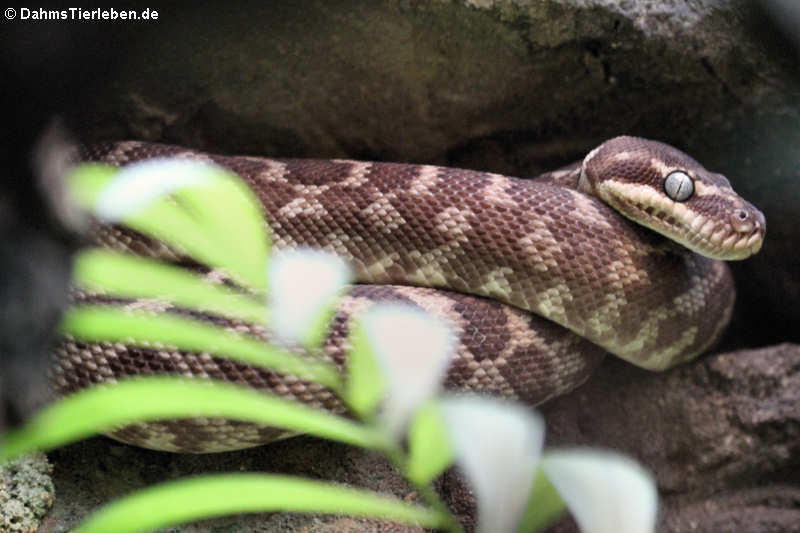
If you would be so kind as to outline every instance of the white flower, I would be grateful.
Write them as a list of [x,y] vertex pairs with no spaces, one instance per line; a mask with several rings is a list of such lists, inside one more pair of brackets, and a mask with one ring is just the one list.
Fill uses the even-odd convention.
[[547,452],[542,459],[541,468],[559,493],[580,527],[583,533],[651,533],[655,531],[658,495],[653,479],[640,465],[631,459],[616,453],[585,449],[580,450]]
[[478,505],[479,531],[483,533],[511,533],[515,532],[524,513],[535,478],[544,438],[544,423],[538,414],[521,406],[489,398],[463,396],[443,399],[441,407],[451,435],[457,461],[470,481],[476,493]]
[[101,221],[108,223],[122,220],[142,209],[158,198],[179,189],[205,184],[215,177],[219,177],[224,170],[209,163],[195,160],[160,159],[147,160],[129,165],[119,171],[108,186],[102,191],[95,205],[95,213]]
[[335,300],[342,292],[351,279],[350,269],[344,260],[330,253],[304,248],[275,253],[268,267],[269,291],[269,304],[271,312],[271,327],[278,336],[287,342],[299,342],[307,345],[322,340],[316,337],[319,332],[323,331]]
[[393,303],[373,305],[364,315],[361,322],[367,341],[379,363],[386,385],[386,396],[381,415],[389,430],[396,436],[402,433],[409,419],[419,405],[433,396],[439,389],[455,346],[455,338],[450,328],[441,320],[415,307]]

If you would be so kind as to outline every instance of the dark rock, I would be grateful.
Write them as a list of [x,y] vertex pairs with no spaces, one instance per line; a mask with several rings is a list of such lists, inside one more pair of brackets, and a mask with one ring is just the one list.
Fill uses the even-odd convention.
[[647,373],[617,361],[607,360],[585,386],[544,406],[542,410],[548,424],[548,446],[589,445],[615,449],[636,458],[655,473],[663,500],[661,532],[795,531],[800,516],[796,508],[800,498],[797,473],[800,462],[800,345],[785,344],[756,350],[746,350],[713,355],[663,374]]

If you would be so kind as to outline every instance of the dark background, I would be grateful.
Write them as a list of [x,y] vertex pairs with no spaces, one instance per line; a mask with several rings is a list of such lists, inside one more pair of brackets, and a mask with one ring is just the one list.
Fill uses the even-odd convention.
[[526,5],[512,2],[334,1],[204,4],[178,8],[162,3],[157,22],[0,21],[3,123],[0,132],[0,386],[5,415],[14,420],[41,400],[51,332],[65,303],[70,253],[82,244],[82,220],[64,206],[59,185],[33,168],[33,146],[53,116],[61,116],[74,140],[137,139],[174,143],[219,152],[270,156],[337,157],[443,164],[527,176],[579,159],[602,140],[623,133],[664,140],[689,153],[708,168],[726,174],[737,191],[765,212],[768,230],[760,255],[733,265],[738,291],[736,315],[719,349],[737,349],[800,341],[800,185],[800,62],[798,58],[798,10],[791,0],[730,0],[637,2],[547,0]]

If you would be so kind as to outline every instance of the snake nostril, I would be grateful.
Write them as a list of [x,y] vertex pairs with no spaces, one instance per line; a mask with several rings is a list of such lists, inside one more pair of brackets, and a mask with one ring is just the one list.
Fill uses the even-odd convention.
[[749,232],[753,227],[753,222],[751,219],[750,213],[744,209],[735,209],[730,216],[731,224],[737,232]]

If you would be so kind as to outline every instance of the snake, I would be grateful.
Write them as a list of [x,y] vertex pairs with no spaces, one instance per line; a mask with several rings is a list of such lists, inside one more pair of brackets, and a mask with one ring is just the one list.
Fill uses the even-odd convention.
[[[328,159],[289,159],[217,155],[177,146],[139,141],[118,141],[82,146],[79,159],[121,166],[159,157],[213,162],[241,176],[262,203],[275,250],[311,247],[335,253],[351,265],[357,281],[341,300],[323,348],[324,355],[346,373],[348,332],[354,319],[377,302],[404,302],[447,320],[459,338],[445,381],[448,388],[501,396],[536,405],[574,389],[589,377],[608,352],[646,369],[662,370],[693,359],[714,345],[729,322],[735,301],[733,278],[726,261],[745,259],[761,249],[766,229],[764,214],[736,193],[724,175],[709,171],[683,151],[661,142],[622,135],[603,142],[580,161],[531,179],[432,165]],[[57,394],[66,394],[93,385],[139,375],[175,374],[238,383],[337,413],[347,412],[337,396],[320,385],[223,358],[223,354],[185,352],[173,347],[149,347],[107,342],[89,343],[65,336],[55,351],[53,378]],[[108,433],[117,440],[157,450],[204,453],[256,446],[288,435],[280,429],[227,419],[197,418],[132,424]],[[176,251],[123,226],[97,225],[92,237],[97,245],[155,258],[180,262]],[[131,302],[74,290],[74,302],[146,307],[153,302]],[[216,318],[235,332],[269,339],[265,328]]]

